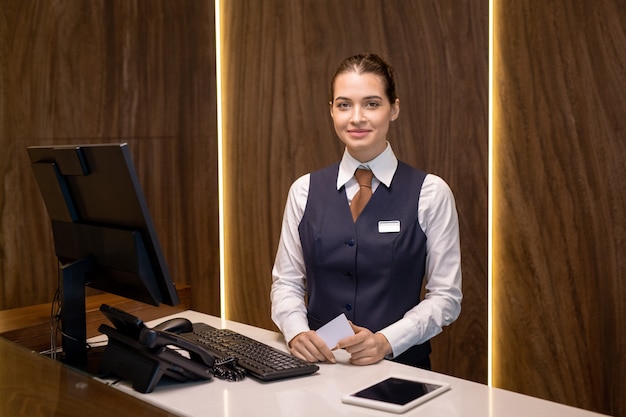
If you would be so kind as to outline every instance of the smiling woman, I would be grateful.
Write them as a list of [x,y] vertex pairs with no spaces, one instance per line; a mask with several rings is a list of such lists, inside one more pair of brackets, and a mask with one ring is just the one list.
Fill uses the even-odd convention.
[[[452,192],[441,178],[413,168],[397,159],[388,140],[389,125],[399,115],[399,100],[396,96],[393,68],[376,54],[351,56],[341,63],[331,82],[330,111],[336,134],[346,147],[341,162],[299,178],[290,189],[274,268],[271,294],[273,319],[283,333],[293,354],[305,360],[336,362],[333,353],[315,331],[338,315],[345,314],[350,321],[355,334],[340,340],[337,346],[350,352],[352,364],[363,365],[375,363],[387,358],[422,368],[430,368],[430,340],[458,317],[461,303],[461,264],[457,213]],[[350,208],[358,201],[365,205],[360,214],[352,214]],[[371,197],[363,202],[361,187],[371,190]],[[363,172],[370,172],[366,184],[360,179]],[[425,299],[420,298],[423,283],[426,289]],[[395,227],[386,227],[390,220]]]
[[333,83],[335,95],[330,104],[330,112],[337,135],[346,146],[351,155],[361,162],[366,162],[373,159],[385,149],[389,127],[389,123],[398,117],[400,106],[399,99],[388,97],[384,92],[384,80],[377,75],[367,72],[359,72],[355,67],[354,71],[346,72],[337,75]]

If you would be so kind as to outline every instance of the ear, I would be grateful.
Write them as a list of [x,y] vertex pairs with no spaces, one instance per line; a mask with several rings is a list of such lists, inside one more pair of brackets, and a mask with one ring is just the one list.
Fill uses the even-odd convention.
[[331,101],[329,101],[329,112],[332,119],[333,117],[333,102]]
[[397,100],[392,104],[391,115],[391,121],[395,121],[398,117],[400,112],[400,101],[399,99],[395,99]]

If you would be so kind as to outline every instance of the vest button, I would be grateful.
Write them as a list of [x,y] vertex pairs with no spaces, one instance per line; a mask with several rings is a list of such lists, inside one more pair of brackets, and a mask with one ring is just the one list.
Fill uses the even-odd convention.
[[345,244],[347,244],[349,246],[353,246],[355,245],[355,241],[354,239],[350,239],[346,241],[345,240]]
[[352,304],[348,303],[347,304],[346,303],[344,307],[347,311],[351,311],[352,309]]

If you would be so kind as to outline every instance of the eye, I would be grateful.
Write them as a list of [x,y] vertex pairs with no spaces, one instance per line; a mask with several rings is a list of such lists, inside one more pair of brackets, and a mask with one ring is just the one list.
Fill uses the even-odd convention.
[[344,102],[338,102],[336,103],[336,107],[339,109],[346,109],[350,108],[350,103],[348,102],[342,101]]
[[377,108],[381,106],[381,104],[377,101],[368,101],[370,102],[366,102],[365,107],[370,108]]

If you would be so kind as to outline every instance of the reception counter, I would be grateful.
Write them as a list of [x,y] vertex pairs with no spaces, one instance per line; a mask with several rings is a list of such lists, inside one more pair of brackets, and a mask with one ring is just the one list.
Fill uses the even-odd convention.
[[[350,365],[348,354],[344,351],[336,351],[338,364],[321,364],[318,372],[313,375],[267,383],[263,383],[250,377],[240,382],[229,382],[215,379],[211,381],[179,384],[175,383],[162,383],[150,394],[141,394],[132,390],[127,382],[104,381],[119,391],[162,409],[185,416],[267,416],[278,417],[295,416],[299,417],[340,416],[350,417],[396,415],[391,413],[341,403],[342,396],[366,385],[390,376],[422,377],[431,380],[447,382],[452,386],[450,390],[403,414],[403,416],[470,417],[499,416],[503,417],[541,416],[560,417],[591,417],[599,414],[503,390],[441,374],[386,361],[365,367]],[[277,348],[286,350],[282,336],[274,332],[191,311],[167,317],[185,317],[194,322],[205,322],[215,327],[229,328]],[[152,326],[162,320],[147,323]]]

